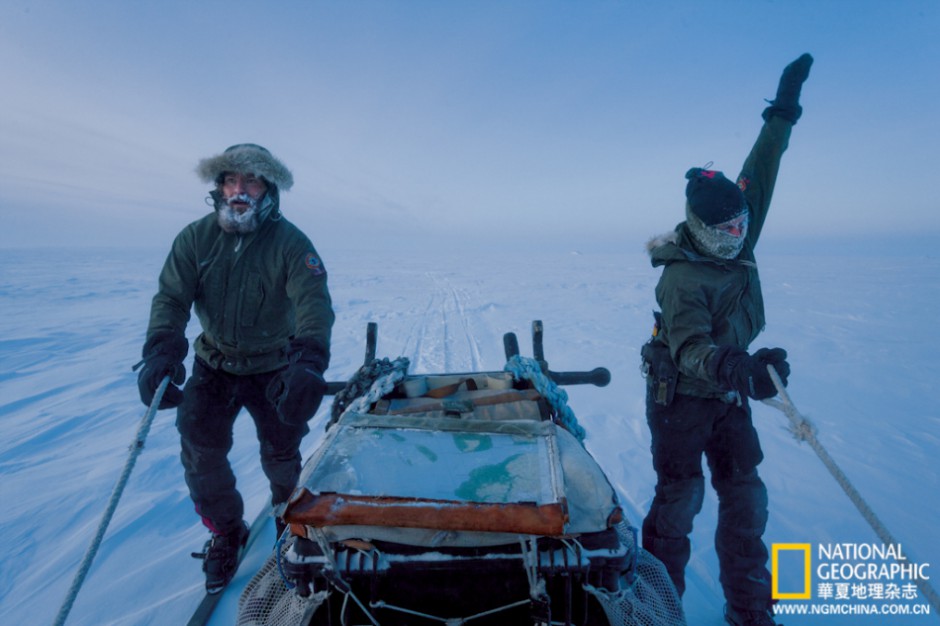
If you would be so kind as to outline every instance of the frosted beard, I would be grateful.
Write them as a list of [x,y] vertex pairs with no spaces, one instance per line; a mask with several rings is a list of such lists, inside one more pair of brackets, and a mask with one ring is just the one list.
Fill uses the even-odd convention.
[[[221,201],[217,207],[218,225],[226,232],[230,233],[245,234],[255,231],[260,223],[258,207],[258,201],[243,193]],[[247,204],[248,208],[240,213],[232,208],[231,202],[239,202]]]

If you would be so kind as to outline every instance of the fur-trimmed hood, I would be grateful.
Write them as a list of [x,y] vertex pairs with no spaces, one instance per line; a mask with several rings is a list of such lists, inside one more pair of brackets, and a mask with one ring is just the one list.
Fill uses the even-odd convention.
[[645,246],[647,253],[652,254],[655,249],[668,244],[676,244],[678,241],[678,230],[674,230],[653,237],[648,241]]
[[289,190],[293,184],[293,176],[289,169],[262,146],[248,143],[235,145],[228,148],[221,154],[201,160],[196,168],[196,173],[204,183],[218,184],[221,176],[227,172],[250,173],[263,178],[269,183],[284,191]]
[[733,259],[723,259],[701,254],[697,251],[688,229],[687,222],[682,222],[673,230],[650,238],[646,243],[645,247],[654,268],[677,261],[703,262],[719,265],[741,264],[755,266],[753,251],[746,243],[745,248],[739,256]]
[[646,244],[645,248],[650,257],[653,267],[657,267],[671,263],[675,261],[718,262],[718,260],[701,255],[695,249],[688,232],[687,226],[684,221],[673,230],[651,238]]

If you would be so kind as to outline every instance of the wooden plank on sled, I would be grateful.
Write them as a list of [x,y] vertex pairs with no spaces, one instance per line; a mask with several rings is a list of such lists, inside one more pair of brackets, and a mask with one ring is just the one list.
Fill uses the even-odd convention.
[[540,505],[533,503],[483,503],[380,496],[364,496],[332,493],[314,494],[305,488],[296,492],[284,515],[288,523],[317,527],[345,525],[362,525],[468,531],[512,533],[555,536],[563,534],[568,518],[565,501]]

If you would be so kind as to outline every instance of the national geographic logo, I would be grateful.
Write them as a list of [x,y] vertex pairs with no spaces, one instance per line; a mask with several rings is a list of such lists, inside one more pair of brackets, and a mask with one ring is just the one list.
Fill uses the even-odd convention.
[[774,543],[771,550],[772,598],[779,600],[807,600],[813,598],[831,600],[908,600],[917,598],[916,580],[929,580],[929,563],[912,563],[904,553],[901,544],[837,543],[819,543],[814,549],[811,543]]
[[[812,563],[811,550],[812,546],[808,543],[790,543],[778,544],[774,543],[772,547],[772,599],[811,599],[811,571]],[[781,552],[786,556],[794,556],[803,563],[801,574],[803,584],[799,589],[785,592],[779,589],[780,579],[780,564]],[[793,566],[788,558],[788,566]]]

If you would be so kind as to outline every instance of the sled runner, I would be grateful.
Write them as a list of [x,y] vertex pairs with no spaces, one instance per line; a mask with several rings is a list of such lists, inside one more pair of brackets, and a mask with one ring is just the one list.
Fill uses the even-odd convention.
[[552,373],[542,355],[540,321],[533,324],[534,360],[520,357],[514,335],[505,337],[507,364],[504,371],[409,376],[406,359],[375,361],[363,368],[337,397],[326,437],[305,465],[299,484],[280,517],[290,526],[270,559],[244,590],[239,603],[239,625],[443,624],[569,624],[573,625],[684,624],[680,604],[661,565],[638,547],[607,477],[582,444],[583,433],[556,382],[608,384],[608,371]]

